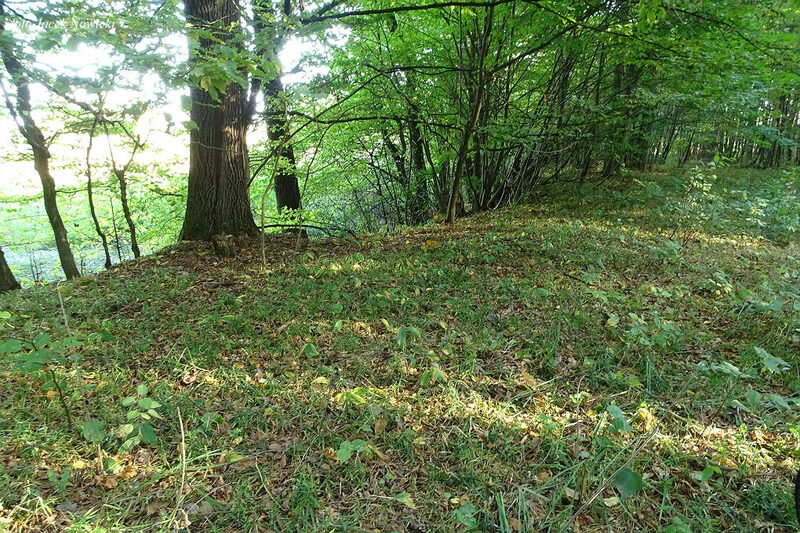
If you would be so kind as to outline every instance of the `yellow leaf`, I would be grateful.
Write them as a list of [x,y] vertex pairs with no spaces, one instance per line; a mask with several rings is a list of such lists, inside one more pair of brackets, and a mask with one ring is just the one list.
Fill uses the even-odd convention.
[[604,498],[604,503],[608,508],[613,507],[619,504],[620,502],[619,498],[615,496],[611,496],[613,497]]

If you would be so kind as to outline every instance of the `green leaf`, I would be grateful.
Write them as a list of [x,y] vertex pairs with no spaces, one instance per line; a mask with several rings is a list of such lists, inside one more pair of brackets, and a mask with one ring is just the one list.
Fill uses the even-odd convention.
[[137,392],[139,396],[146,396],[148,393],[148,387],[144,384],[139,384],[137,388]]
[[638,493],[643,487],[642,477],[640,475],[629,468],[625,467],[618,472],[614,480],[615,486],[624,500]]
[[134,405],[136,402],[136,398],[132,396],[131,396],[124,398],[121,402],[122,406],[128,407]]
[[318,356],[318,352],[316,348],[313,344],[309,343],[308,343],[304,345],[303,352],[307,358],[314,358]]
[[336,452],[337,457],[340,463],[344,463],[351,458],[354,450],[350,441],[345,440],[341,443],[339,448]]
[[33,340],[33,343],[36,348],[41,348],[49,343],[51,338],[49,334],[45,332],[41,332],[35,336]]
[[417,508],[409,493],[404,492],[395,496],[394,499],[400,502],[407,507],[413,509]]
[[103,430],[103,424],[98,420],[90,420],[83,424],[81,431],[83,437],[88,441],[92,443],[97,443],[102,441],[105,436],[105,432]]
[[142,424],[140,427],[140,433],[142,441],[150,445],[154,445],[157,441],[157,437],[154,430],[151,425],[147,424]]
[[7,339],[0,342],[0,355],[5,354],[9,354],[16,353],[22,351],[23,347],[21,341],[14,339]]
[[609,317],[606,322],[607,325],[611,327],[616,326],[619,322],[619,316],[613,313],[609,313]]
[[154,409],[160,408],[161,404],[155,401],[150,398],[143,398],[138,401],[138,406],[145,410]]
[[634,430],[627,421],[623,412],[618,406],[612,404],[612,405],[607,406],[606,411],[612,416],[612,425],[617,432],[623,433],[628,432],[633,432]]

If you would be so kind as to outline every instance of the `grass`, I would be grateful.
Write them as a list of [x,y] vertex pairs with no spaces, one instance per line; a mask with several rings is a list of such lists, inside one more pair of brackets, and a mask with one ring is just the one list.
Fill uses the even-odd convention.
[[[0,336],[28,339],[45,330],[56,340],[67,336],[57,292],[62,295],[69,326],[81,340],[80,361],[59,364],[76,427],[69,428],[55,392],[43,390],[39,377],[13,371],[9,355],[0,364],[0,530],[14,531],[346,531],[792,531],[796,526],[790,488],[798,451],[800,264],[797,177],[790,173],[703,168],[689,173],[673,171],[630,177],[628,183],[554,194],[526,205],[463,219],[453,228],[437,224],[353,241],[313,241],[297,249],[293,237],[270,238],[268,264],[262,266],[257,245],[232,259],[215,258],[203,244],[184,244],[107,273],[60,285],[43,285],[0,298],[0,309],[12,314]],[[156,443],[121,452],[119,431],[132,408],[121,404],[143,383],[156,404]],[[98,435],[81,435],[87,420],[103,423]]]

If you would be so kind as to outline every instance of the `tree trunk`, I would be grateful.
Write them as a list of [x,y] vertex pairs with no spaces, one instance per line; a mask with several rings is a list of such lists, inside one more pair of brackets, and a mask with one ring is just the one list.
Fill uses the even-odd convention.
[[289,131],[289,125],[283,85],[279,74],[265,85],[264,94],[267,107],[266,119],[268,130],[268,136],[270,143],[280,150],[272,157],[279,157],[279,164],[274,180],[274,186],[278,214],[285,209],[297,210],[301,209],[301,195],[296,174],[296,161],[292,143],[284,141]]
[[67,233],[59,212],[57,204],[55,183],[49,169],[50,154],[44,137],[31,115],[29,81],[21,64],[14,54],[12,37],[4,29],[5,2],[0,0],[0,52],[5,67],[16,89],[16,102],[6,99],[9,111],[17,123],[19,130],[32,149],[34,157],[34,165],[42,184],[45,209],[52,227],[62,268],[67,278],[72,279],[80,276],[70,246]]
[[119,182],[120,196],[124,217],[128,226],[131,240],[131,249],[135,258],[139,258],[141,254],[137,239],[135,223],[134,223],[128,202],[126,173],[125,169],[116,169],[115,167],[114,172]]
[[456,158],[453,181],[448,204],[446,221],[450,224],[454,224],[457,216],[460,193],[461,181],[466,163],[469,142],[480,115],[483,103],[484,86],[486,82],[484,69],[489,45],[489,38],[492,32],[494,7],[492,6],[487,9],[484,21],[484,27],[479,49],[478,68],[478,81],[474,103],[471,107],[471,114],[464,129]]
[[[289,127],[288,107],[281,77],[281,67],[277,65],[275,76],[262,86],[266,107],[266,117],[268,139],[277,151],[273,156],[278,158],[279,163],[274,178],[274,187],[278,214],[285,210],[300,210],[302,206],[296,170],[296,160],[292,144],[288,141]],[[253,0],[254,26],[257,36],[255,41],[257,54],[263,57],[272,57],[276,58],[285,41],[285,36],[279,33],[266,32],[267,20],[277,18],[277,14],[273,10],[273,3],[262,0]],[[291,17],[291,1],[284,0],[279,8],[284,21]],[[270,43],[258,38],[258,34],[274,36]]]
[[21,288],[7,264],[4,254],[0,247],[0,293],[6,292]]
[[[239,84],[229,81],[224,92],[215,100],[209,92],[197,85],[189,90],[192,102],[190,118],[198,126],[190,133],[190,164],[188,182],[187,206],[181,236],[182,240],[208,240],[215,234],[242,235],[254,235],[257,231],[250,207],[249,186],[249,165],[246,136],[249,120],[246,90]],[[233,47],[236,37],[230,28],[235,28],[239,20],[239,8],[237,0],[186,0],[184,4],[186,18],[194,26],[207,27],[218,22],[223,29],[215,32],[215,37]],[[204,37],[199,39],[199,51],[192,53],[196,62],[198,55],[211,53],[213,46],[212,40]]]
[[101,239],[101,242],[105,256],[105,268],[110,269],[112,265],[108,244],[107,237],[100,224],[96,211],[94,202],[93,187],[90,156],[93,144],[93,140],[97,124],[97,120],[95,120],[90,131],[88,141],[86,157],[87,192],[90,211],[91,216],[97,233]]

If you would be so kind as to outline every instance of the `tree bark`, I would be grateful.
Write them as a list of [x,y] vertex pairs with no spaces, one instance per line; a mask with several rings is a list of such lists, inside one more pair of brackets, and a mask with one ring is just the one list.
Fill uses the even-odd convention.
[[16,100],[13,104],[8,98],[7,105],[18,126],[20,132],[32,148],[34,159],[34,166],[42,184],[45,209],[55,236],[56,245],[63,271],[69,280],[80,276],[70,246],[67,233],[57,205],[55,182],[49,170],[50,154],[44,137],[32,116],[31,111],[29,81],[20,62],[15,56],[11,36],[7,34],[4,26],[5,2],[0,0],[0,52],[5,67],[16,89]]
[[127,187],[126,170],[114,168],[114,173],[118,180],[120,192],[120,199],[122,206],[124,217],[128,226],[131,242],[131,249],[135,258],[139,258],[141,254],[137,238],[136,229],[129,206],[128,201]]
[[[192,102],[190,117],[197,127],[190,132],[190,162],[186,213],[181,234],[182,240],[207,240],[218,234],[241,236],[257,234],[257,230],[250,207],[249,186],[249,159],[246,140],[246,131],[249,124],[248,101],[245,88],[229,80],[225,90],[216,100],[206,89],[196,86],[189,89]],[[185,0],[184,5],[186,18],[194,26],[209,27],[217,23],[221,29],[215,32],[215,37],[230,46],[237,46],[237,36],[232,28],[237,28],[240,19],[238,0]],[[198,51],[194,52],[191,61],[197,61],[199,55],[211,53],[214,43],[208,37],[200,37]]]
[[21,288],[9,267],[7,263],[2,249],[0,247],[0,293],[6,292]]
[[[275,77],[265,83],[263,87],[266,109],[267,136],[270,142],[278,151],[272,156],[278,158],[279,163],[274,178],[274,188],[278,214],[285,210],[302,210],[301,195],[296,170],[296,159],[292,144],[288,142],[289,126],[288,107],[285,97],[284,87],[281,78],[281,69],[279,65]],[[273,16],[272,3],[261,0],[255,0],[253,4],[255,16],[254,25],[256,33],[266,33],[265,17]],[[256,37],[256,51],[261,57],[276,57],[285,40],[284,36],[276,35],[269,44]],[[283,0],[281,8],[282,17],[286,18],[291,15],[291,1]]]
[[266,120],[268,129],[267,133],[270,141],[274,146],[279,147],[279,152],[273,156],[279,158],[279,164],[274,180],[275,194],[278,214],[285,209],[298,210],[302,208],[300,191],[296,171],[296,160],[292,144],[284,141],[289,131],[287,107],[284,97],[284,89],[279,73],[275,78],[268,82],[265,86],[264,92],[267,109]]
[[484,86],[486,82],[485,75],[485,60],[488,54],[489,40],[492,31],[494,8],[490,6],[487,10],[479,52],[478,81],[474,104],[470,107],[471,114],[464,129],[458,152],[456,157],[454,174],[447,211],[447,219],[448,224],[454,224],[457,215],[461,184],[467,157],[468,146],[474,129],[478,121],[483,103]]

